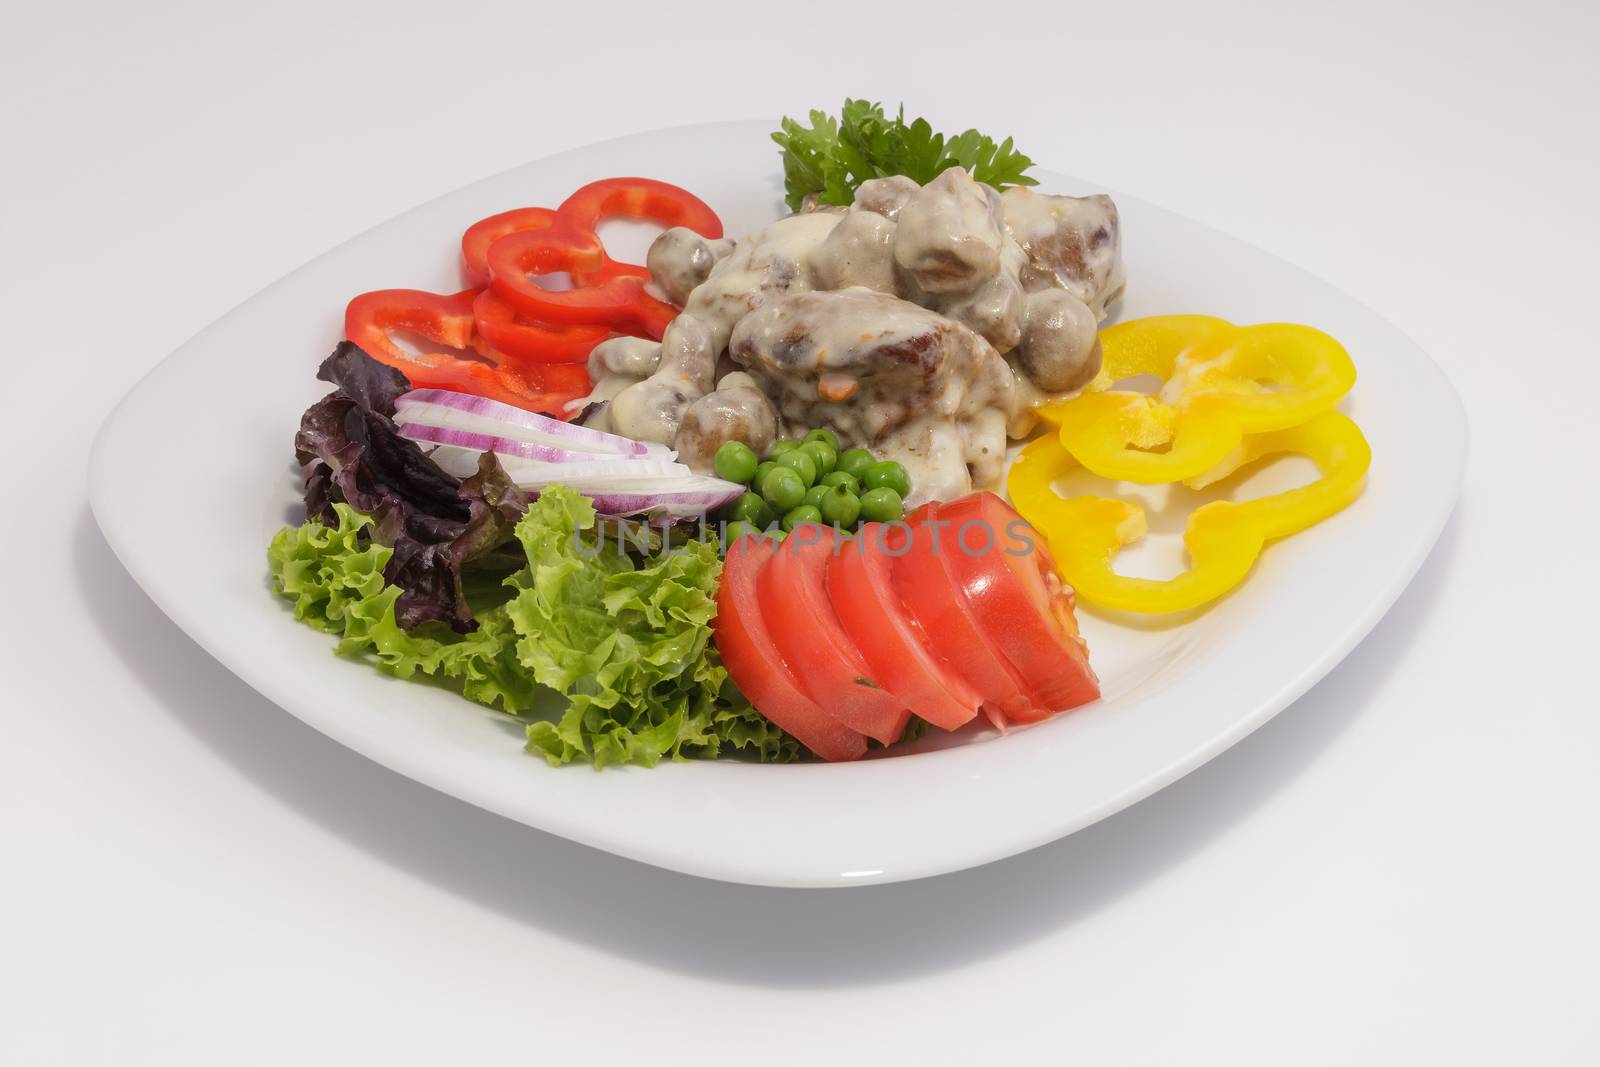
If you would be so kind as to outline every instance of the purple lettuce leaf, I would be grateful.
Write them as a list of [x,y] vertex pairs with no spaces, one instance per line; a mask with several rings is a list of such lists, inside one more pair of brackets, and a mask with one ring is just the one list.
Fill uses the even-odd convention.
[[475,627],[462,585],[462,567],[511,541],[514,526],[527,507],[529,498],[515,487],[492,452],[482,456],[478,473],[463,481],[445,472],[414,442],[400,436],[393,420],[396,399],[411,387],[402,373],[375,360],[351,342],[342,342],[321,366],[318,376],[337,388],[306,411],[295,439],[296,456],[304,466],[304,499],[307,517],[328,524],[338,522],[332,504],[343,503],[374,518],[373,538],[394,550],[384,570],[385,580],[403,590],[395,605],[397,622],[408,631],[427,622],[441,622],[464,634]]

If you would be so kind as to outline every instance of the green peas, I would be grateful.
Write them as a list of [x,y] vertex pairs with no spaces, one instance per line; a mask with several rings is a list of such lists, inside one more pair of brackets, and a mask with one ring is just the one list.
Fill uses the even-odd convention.
[[859,504],[860,516],[863,520],[871,522],[890,522],[900,519],[903,513],[902,497],[894,489],[887,487],[879,487],[871,489],[860,498]]
[[801,445],[797,451],[808,455],[812,458],[819,476],[834,471],[837,461],[837,451],[825,442],[821,441],[810,441]]
[[841,487],[846,489],[853,495],[860,495],[860,484],[857,477],[847,472],[836,470],[825,475],[819,480],[820,484],[832,487]]
[[830,491],[832,487],[819,483],[808,490],[803,499],[803,504],[820,507],[822,498]]
[[799,447],[800,442],[792,439],[782,439],[773,443],[766,452],[766,459],[775,460],[784,454]]
[[746,492],[739,497],[727,508],[726,517],[731,520],[744,522],[759,528],[766,528],[775,518],[773,510],[757,492]]
[[816,442],[821,442],[826,444],[836,452],[839,450],[840,442],[837,436],[832,430],[825,428],[820,428],[809,431],[803,438],[803,443]]
[[725,480],[747,484],[754,476],[758,463],[755,453],[745,443],[735,440],[729,440],[719,447],[714,456],[714,468],[717,475]]
[[884,488],[892,489],[902,500],[910,491],[910,480],[906,469],[899,463],[892,461],[882,461],[870,465],[861,476],[862,484],[869,490]]
[[826,487],[826,492],[820,504],[821,516],[825,522],[847,529],[853,528],[861,513],[861,502],[852,492],[842,487]]
[[741,537],[747,535],[760,536],[761,532],[759,528],[747,522],[741,521],[733,521],[726,526],[724,545],[731,545]]
[[800,505],[790,510],[782,519],[782,527],[785,532],[791,532],[796,525],[807,523],[820,523],[822,519],[821,511],[816,507],[808,505]]
[[761,484],[760,491],[766,502],[778,513],[785,513],[802,504],[807,487],[799,472],[788,466],[777,466],[766,474]]
[[801,478],[805,487],[809,488],[815,483],[818,472],[815,462],[809,454],[802,450],[796,449],[784,453],[776,461],[779,466],[795,471]]
[[839,455],[835,470],[847,473],[859,479],[865,470],[874,463],[874,457],[868,449],[856,447],[846,450]]
[[750,483],[752,487],[758,492],[767,474],[777,466],[776,462],[771,460],[767,460],[760,463],[756,469]]

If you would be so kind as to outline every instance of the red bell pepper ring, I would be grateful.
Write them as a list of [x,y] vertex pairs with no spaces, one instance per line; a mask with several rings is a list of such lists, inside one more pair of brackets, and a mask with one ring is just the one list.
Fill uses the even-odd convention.
[[583,233],[595,234],[600,222],[608,218],[625,217],[655,221],[666,227],[686,227],[710,239],[720,238],[723,234],[721,221],[711,208],[688,191],[664,182],[640,177],[618,177],[591,182],[572,193],[556,211],[563,224]]
[[491,289],[484,289],[474,300],[475,323],[480,340],[512,360],[525,363],[554,365],[584,361],[595,346],[611,335],[608,327],[582,325],[556,326],[530,321],[518,315],[515,307]]
[[466,230],[461,240],[463,273],[469,285],[476,288],[489,286],[490,274],[487,259],[489,247],[498,239],[516,231],[548,229],[556,219],[556,211],[541,207],[525,207],[502,212],[478,221]]
[[[549,388],[542,367],[525,370],[492,349],[485,353],[492,363],[463,354],[476,343],[473,306],[478,291],[470,290],[448,295],[396,288],[360,294],[346,306],[345,336],[376,359],[401,371],[415,388],[438,388],[480,395],[532,411],[567,417],[565,404],[588,390],[587,376],[582,365],[574,365],[579,377],[568,371],[555,371],[558,388]],[[389,336],[394,330],[408,330],[453,351],[406,353]]]
[[585,362],[542,363],[520,360],[505,353],[480,336],[473,345],[477,352],[493,362],[496,367],[507,369],[515,374],[516,379],[535,391],[572,399],[585,395],[592,389]]
[[[605,325],[622,332],[643,332],[658,339],[678,309],[647,294],[648,271],[609,259],[596,229],[604,218],[622,216],[646,219],[667,226],[686,226],[714,240],[722,235],[721,221],[705,203],[679,187],[645,178],[612,178],[591,183],[574,192],[557,210],[555,222],[546,229],[511,232],[490,243],[487,260],[493,289],[525,316],[543,323]],[[529,277],[561,271],[571,274],[578,287],[565,291],[546,290]]]

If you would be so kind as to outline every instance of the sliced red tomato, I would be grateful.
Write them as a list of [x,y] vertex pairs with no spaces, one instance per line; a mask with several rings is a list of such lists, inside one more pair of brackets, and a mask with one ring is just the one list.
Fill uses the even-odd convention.
[[949,523],[940,530],[946,566],[978,624],[1019,677],[1035,703],[1009,716],[1015,721],[1033,721],[1099,698],[1099,683],[1088,662],[1088,651],[1076,624],[1073,594],[1062,582],[1044,546],[1044,539],[1002,500],[993,493],[976,493],[938,509],[938,518]]
[[866,751],[866,738],[837,719],[810,697],[777,649],[765,623],[757,577],[773,555],[778,543],[767,537],[744,536],[728,548],[717,596],[717,613],[713,621],[716,645],[734,683],[759,711],[819,757],[833,762],[858,759]]
[[1049,715],[1051,709],[1039,705],[978,620],[947,564],[954,549],[953,538],[946,539],[945,505],[929,508],[919,523],[911,526],[900,544],[891,543],[887,551],[896,556],[892,571],[896,591],[927,637],[933,650],[982,696],[984,712],[998,729],[1004,729],[1008,721],[1032,721]]
[[808,696],[846,725],[887,745],[899,739],[909,719],[910,709],[879,680],[836,616],[825,585],[828,567],[835,554],[836,537],[829,527],[809,523],[796,526],[779,546],[758,576],[758,589],[765,609],[763,617],[774,644]]
[[893,558],[884,550],[882,524],[868,523],[855,538],[845,539],[828,564],[827,588],[831,605],[846,635],[867,663],[871,676],[922,719],[949,731],[957,729],[976,717],[982,697],[945,662],[935,655],[896,591],[891,577]]

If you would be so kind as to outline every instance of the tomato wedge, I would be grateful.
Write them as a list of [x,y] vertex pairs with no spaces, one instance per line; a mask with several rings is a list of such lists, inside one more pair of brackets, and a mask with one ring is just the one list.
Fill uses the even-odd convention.
[[930,507],[918,524],[910,526],[906,541],[889,549],[891,556],[898,552],[892,570],[895,588],[939,657],[945,660],[983,697],[983,710],[997,728],[1004,730],[1008,721],[1030,721],[1049,716],[1051,709],[1039,705],[978,620],[947,564],[955,546],[944,522],[945,505]]
[[773,555],[778,543],[769,538],[746,535],[728,548],[717,596],[717,612],[713,622],[716,645],[734,683],[761,713],[801,742],[803,746],[827,761],[847,761],[859,758],[866,751],[866,738],[824,710],[808,695],[775,646],[765,623],[757,577]]
[[945,662],[936,656],[895,590],[892,579],[893,558],[883,548],[882,524],[868,523],[855,538],[844,539],[827,567],[827,587],[830,603],[844,631],[865,660],[872,677],[922,719],[947,730],[956,730],[976,717],[982,697]]
[[758,575],[758,590],[764,606],[763,617],[776,649],[793,671],[804,692],[844,724],[886,745],[900,739],[911,711],[878,679],[837,618],[826,589],[826,575],[837,545],[833,530],[816,523],[797,524]]
[[953,549],[945,557],[946,566],[978,624],[1020,678],[1035,703],[1008,715],[1015,721],[1034,721],[1099,698],[1099,683],[1088,661],[1088,649],[1077,628],[1072,591],[1062,583],[1040,535],[1012,509],[993,493],[976,493],[938,509],[938,518],[949,522],[941,531],[941,546]]

